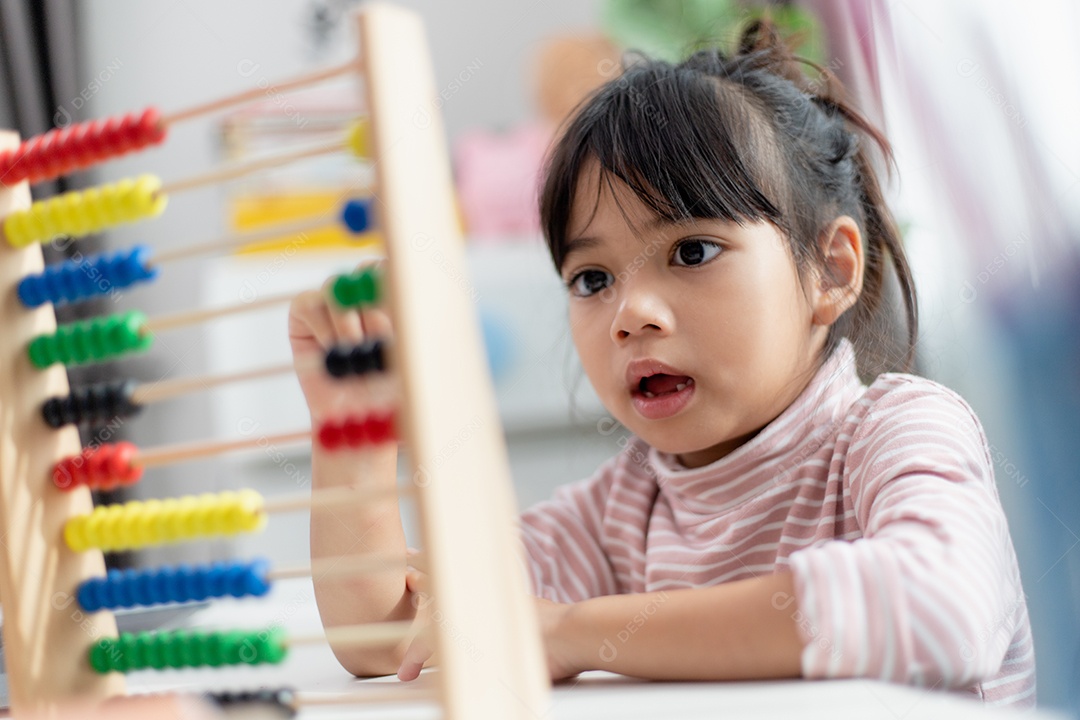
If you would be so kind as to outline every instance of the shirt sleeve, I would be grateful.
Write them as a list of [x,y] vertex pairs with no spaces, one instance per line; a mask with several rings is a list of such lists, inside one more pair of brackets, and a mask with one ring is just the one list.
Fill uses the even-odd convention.
[[809,678],[868,677],[927,686],[966,687],[991,677],[1000,667],[1015,632],[1024,601],[1015,556],[995,484],[988,446],[981,426],[968,405],[954,393],[928,380],[909,379],[884,392],[852,435],[843,472],[863,537],[853,541],[832,541],[794,553],[790,558],[798,605],[797,624],[803,639],[802,672]]
[[617,592],[617,585],[610,563],[601,543],[601,535],[605,504],[611,487],[614,463],[608,462],[592,478],[559,487],[552,498],[528,509],[520,518],[521,534],[532,592],[536,595],[556,602],[574,602]]

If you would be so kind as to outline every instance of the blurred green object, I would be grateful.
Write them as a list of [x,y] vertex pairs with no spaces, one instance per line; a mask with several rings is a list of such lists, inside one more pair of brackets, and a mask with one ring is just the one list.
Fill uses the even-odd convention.
[[793,46],[795,54],[819,64],[824,64],[824,49],[820,23],[812,13],[790,4],[740,2],[736,0],[606,0],[602,9],[602,23],[606,32],[615,43],[626,49],[640,50],[651,56],[676,62],[705,47],[718,47],[728,53],[734,52],[742,28],[754,20],[767,16]]

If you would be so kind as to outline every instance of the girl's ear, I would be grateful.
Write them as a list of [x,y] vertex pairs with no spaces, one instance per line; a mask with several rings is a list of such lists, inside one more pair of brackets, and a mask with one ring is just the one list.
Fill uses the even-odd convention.
[[845,215],[836,218],[820,236],[825,265],[815,275],[811,299],[813,303],[813,325],[830,326],[848,309],[855,304],[862,289],[864,269],[864,261],[861,233],[854,219]]

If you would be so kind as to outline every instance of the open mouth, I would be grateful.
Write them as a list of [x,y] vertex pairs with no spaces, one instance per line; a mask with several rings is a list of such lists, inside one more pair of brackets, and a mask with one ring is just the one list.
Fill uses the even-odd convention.
[[638,392],[646,398],[653,398],[678,392],[693,384],[693,378],[683,375],[672,375],[661,373],[641,378],[638,385]]
[[691,376],[662,373],[656,373],[639,379],[636,387],[631,389],[631,402],[639,414],[647,419],[658,420],[670,417],[678,413],[687,406],[695,393],[696,387],[695,380]]

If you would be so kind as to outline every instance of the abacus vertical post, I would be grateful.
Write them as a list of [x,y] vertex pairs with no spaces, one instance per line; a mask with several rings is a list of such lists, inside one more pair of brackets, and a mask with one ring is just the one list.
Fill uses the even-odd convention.
[[424,548],[430,568],[437,654],[445,717],[451,720],[527,720],[548,713],[549,683],[534,602],[528,595],[507,456],[478,324],[474,294],[465,269],[464,247],[454,206],[453,186],[432,63],[420,17],[410,11],[373,2],[360,12],[360,35],[377,189],[374,202],[386,243],[389,310],[394,323],[398,373],[405,398],[398,425],[415,471]]

